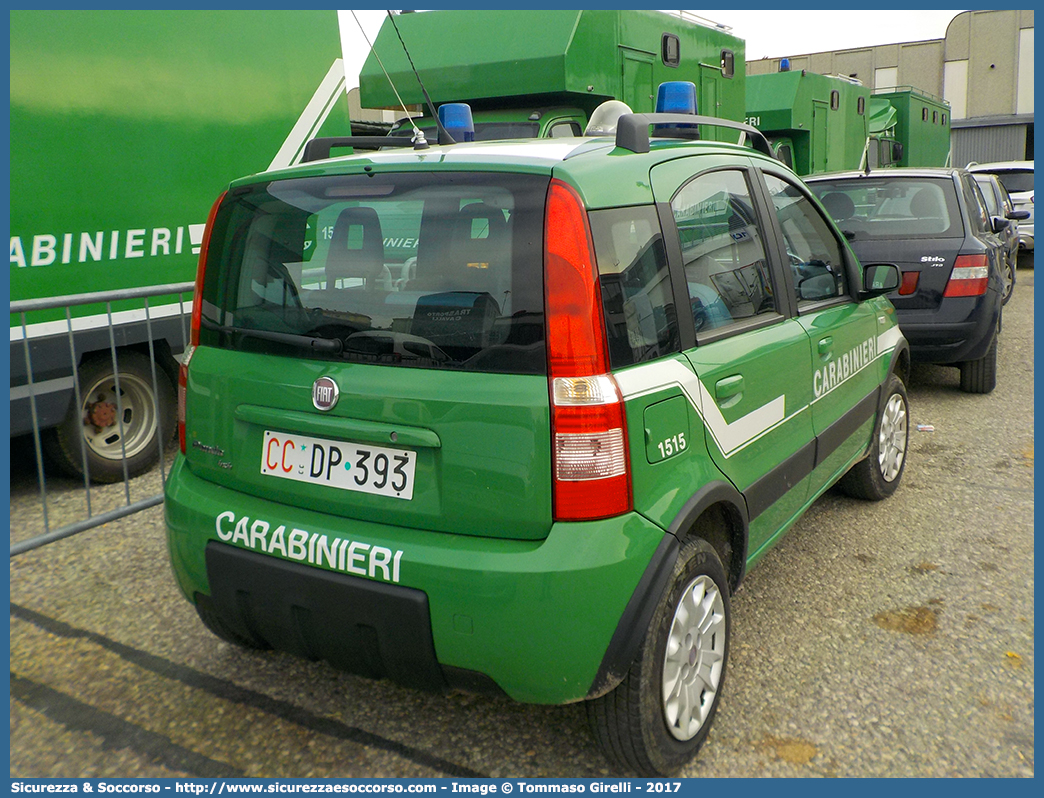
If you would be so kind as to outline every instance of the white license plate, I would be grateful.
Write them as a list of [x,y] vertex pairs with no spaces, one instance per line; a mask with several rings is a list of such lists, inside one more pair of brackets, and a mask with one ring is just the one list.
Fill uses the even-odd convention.
[[371,445],[328,440],[301,435],[265,430],[262,451],[261,474],[313,484],[325,485],[345,490],[388,496],[408,500],[412,499],[416,458],[416,453],[408,450],[399,450]]

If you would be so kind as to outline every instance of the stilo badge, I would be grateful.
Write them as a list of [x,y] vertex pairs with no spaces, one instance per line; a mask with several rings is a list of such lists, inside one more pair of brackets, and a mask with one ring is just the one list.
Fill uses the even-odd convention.
[[339,389],[335,381],[328,377],[320,377],[314,382],[312,390],[312,398],[314,407],[321,411],[329,411],[336,405],[339,398]]

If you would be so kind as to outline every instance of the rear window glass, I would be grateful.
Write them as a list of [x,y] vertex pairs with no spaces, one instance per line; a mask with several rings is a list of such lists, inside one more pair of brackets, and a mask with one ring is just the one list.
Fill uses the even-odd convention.
[[948,178],[927,178],[861,177],[848,180],[817,180],[809,185],[834,221],[850,240],[903,239],[912,237],[955,238],[965,236],[959,211],[954,183]]
[[1033,191],[1033,171],[1008,171],[1006,172],[995,172],[996,175],[1009,193],[1024,192]]
[[500,174],[428,173],[323,177],[279,181],[234,192],[219,212],[212,236],[203,295],[201,342],[253,351],[408,367],[520,373],[545,373],[542,261],[543,204],[549,179],[537,176]]

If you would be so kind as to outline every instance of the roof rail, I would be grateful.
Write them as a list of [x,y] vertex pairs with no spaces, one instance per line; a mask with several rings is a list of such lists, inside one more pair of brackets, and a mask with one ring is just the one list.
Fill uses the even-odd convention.
[[733,30],[732,26],[722,24],[699,15],[687,10],[667,10],[665,13],[680,19],[684,21],[691,22],[707,27],[717,29],[729,33]]
[[422,147],[416,147],[412,139],[400,136],[349,136],[345,137],[320,137],[311,139],[306,143],[300,163],[306,163],[330,158],[330,150],[335,147],[363,147],[370,148],[393,147],[414,147],[420,149],[427,148],[427,143]]
[[768,140],[758,129],[744,123],[713,117],[684,114],[649,113],[645,114],[624,114],[617,121],[616,146],[638,153],[649,152],[650,140],[648,128],[654,124],[684,124],[695,125],[699,124],[732,129],[743,132],[750,140],[755,149],[771,158],[775,158]]
[[892,87],[882,87],[872,89],[871,93],[875,95],[880,94],[909,92],[934,101],[939,104],[945,104],[950,105],[949,101],[917,87],[910,85],[899,85]]

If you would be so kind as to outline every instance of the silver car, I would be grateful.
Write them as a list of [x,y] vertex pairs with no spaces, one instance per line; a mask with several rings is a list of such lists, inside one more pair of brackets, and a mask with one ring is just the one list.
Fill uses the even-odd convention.
[[1033,251],[1034,245],[1034,235],[1033,216],[1034,196],[1033,179],[1034,161],[1006,161],[981,164],[972,163],[968,165],[968,171],[975,173],[988,173],[996,175],[1010,195],[1016,211],[1027,211],[1029,215],[1026,219],[1019,221],[1018,229],[1020,249]]

